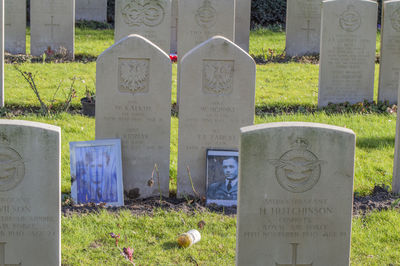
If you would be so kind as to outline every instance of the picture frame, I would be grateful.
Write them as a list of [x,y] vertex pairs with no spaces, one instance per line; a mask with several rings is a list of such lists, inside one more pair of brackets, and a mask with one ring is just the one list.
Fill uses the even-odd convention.
[[121,139],[105,139],[103,140],[70,142],[70,155],[71,177],[71,195],[74,202],[79,204],[92,203],[105,203],[112,206],[124,206],[121,146]]
[[206,154],[206,205],[214,203],[223,206],[232,206],[237,205],[238,177],[239,156],[239,152],[235,150],[207,149]]

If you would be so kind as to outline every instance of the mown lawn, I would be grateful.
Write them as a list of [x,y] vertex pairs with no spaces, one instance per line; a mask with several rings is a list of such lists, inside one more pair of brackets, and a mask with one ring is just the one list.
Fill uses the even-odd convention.
[[[134,248],[134,260],[137,265],[234,265],[236,238],[236,216],[228,216],[207,211],[188,213],[155,209],[153,215],[132,215],[128,210],[115,213],[102,212],[97,214],[74,215],[62,218],[62,263],[66,265],[121,265],[128,264],[115,246],[114,241],[108,234],[112,232],[121,234],[120,248],[129,246]],[[286,121],[301,121],[323,123],[351,128],[357,135],[354,192],[362,195],[369,194],[376,183],[391,186],[393,162],[396,115],[382,114],[327,114],[321,110],[312,114],[297,113],[272,116],[257,116],[255,120],[256,124]],[[292,106],[317,107],[318,95],[318,65],[294,63],[277,64],[257,65],[256,100],[256,107],[275,106],[279,107]],[[400,265],[400,212],[392,210],[387,210],[353,218],[351,257],[351,265]],[[56,103],[62,103],[73,78],[77,97],[72,100],[73,107],[80,108],[79,99],[85,96],[85,89],[95,91],[95,62],[87,63],[75,63],[60,64],[35,64],[25,63],[19,66],[23,70],[36,74],[35,79],[41,95],[45,102],[49,103],[62,80],[61,90],[54,98]],[[70,193],[69,141],[94,140],[96,120],[76,114],[63,113],[45,117],[33,114],[14,116],[8,113],[7,118],[35,121],[61,126],[62,132],[62,193]],[[5,69],[5,106],[39,107],[38,101],[26,82],[12,65],[6,64]],[[113,31],[76,28],[76,54],[96,57],[113,43]],[[250,54],[261,55],[272,52],[278,54],[284,51],[285,36],[283,32],[275,32],[265,29],[259,29],[251,32],[250,41]],[[201,230],[202,240],[189,249],[179,249],[176,244],[176,237],[181,233],[197,227],[199,220],[205,220],[206,226]],[[171,140],[170,191],[176,191],[177,146],[178,140],[178,118],[172,117]],[[176,102],[176,65],[173,65],[172,103]],[[376,97],[379,65],[376,65],[375,92]],[[377,52],[380,48],[378,33]]]

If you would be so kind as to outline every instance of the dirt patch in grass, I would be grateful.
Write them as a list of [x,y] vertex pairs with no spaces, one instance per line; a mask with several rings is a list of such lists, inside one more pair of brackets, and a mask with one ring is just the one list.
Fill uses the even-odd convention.
[[[111,212],[116,212],[122,210],[128,210],[134,215],[153,215],[154,209],[160,209],[168,211],[182,211],[191,214],[202,212],[209,211],[226,215],[235,215],[237,210],[236,206],[228,207],[218,206],[214,204],[206,206],[204,200],[201,200],[192,198],[188,199],[164,198],[160,201],[158,197],[143,199],[125,201],[125,206],[121,207],[112,207],[105,204],[93,204],[95,203],[74,205],[68,200],[62,205],[62,212],[64,216],[69,216],[75,214],[82,214],[97,213],[103,210],[107,210]],[[400,209],[400,195],[396,195],[388,191],[386,187],[377,185],[374,188],[371,195],[363,196],[355,196],[353,206],[353,215],[364,215],[369,212],[376,210]]]

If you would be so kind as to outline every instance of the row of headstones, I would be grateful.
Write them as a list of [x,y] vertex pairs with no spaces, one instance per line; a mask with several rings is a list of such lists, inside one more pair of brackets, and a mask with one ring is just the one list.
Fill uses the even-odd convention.
[[[286,23],[286,53],[291,56],[297,56],[307,54],[320,54],[320,73],[318,106],[326,106],[329,102],[336,103],[348,102],[353,103],[373,100],[376,44],[376,26],[378,7],[376,1],[346,0],[329,1],[313,0],[288,0]],[[387,101],[392,104],[397,103],[397,96],[398,78],[400,71],[400,49],[398,44],[400,40],[400,0],[392,0],[383,2],[380,69],[378,100]]]

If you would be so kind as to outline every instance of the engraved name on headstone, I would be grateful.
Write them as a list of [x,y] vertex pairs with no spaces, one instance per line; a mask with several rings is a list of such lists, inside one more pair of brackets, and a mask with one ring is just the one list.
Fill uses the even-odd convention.
[[287,3],[286,28],[286,54],[290,56],[300,56],[308,54],[318,54],[320,49],[320,39],[321,17],[321,0],[288,0]]
[[185,55],[181,62],[180,90],[179,123],[178,164],[177,186],[178,196],[194,195],[189,177],[187,168],[189,168],[195,190],[202,195],[205,195],[206,187],[205,169],[206,165],[206,152],[207,148],[237,150],[239,145],[239,131],[240,127],[253,124],[254,118],[255,76],[255,64],[252,58],[239,47],[227,39],[220,36],[216,36],[198,46]]
[[26,0],[5,0],[5,51],[14,54],[26,54]]
[[48,265],[61,265],[61,204],[60,173],[61,145],[60,128],[42,123],[12,120],[0,120],[0,208],[1,212],[0,221],[0,265],[31,265],[35,266]]
[[378,7],[376,1],[364,0],[336,0],[332,1],[323,1],[322,6],[321,51],[320,56],[319,89],[318,106],[325,106],[329,103],[338,103],[347,102],[354,103],[373,100],[375,61],[377,10]]
[[380,73],[379,80],[378,101],[389,101],[390,104],[397,104],[398,84],[398,78],[400,71],[400,0],[393,0],[391,1],[386,1],[383,3],[381,43]]
[[170,50],[171,26],[171,0],[116,0],[115,11],[115,40],[116,42],[128,35],[133,34],[138,34],[149,40],[162,49],[164,52],[169,54]]
[[313,123],[291,122],[284,122],[245,127],[241,129],[239,188],[236,265],[260,265],[281,266],[300,265],[304,266],[321,265],[343,266],[349,264],[352,212],[355,144],[355,135],[351,130],[334,126]]
[[171,64],[169,56],[148,40],[138,35],[129,35],[116,43],[101,54],[97,60],[96,86],[96,139],[121,138],[123,176],[125,196],[129,198],[143,198],[159,195],[156,174],[154,174],[154,186],[148,186],[148,181],[151,177],[156,163],[158,167],[162,194],[168,197],[169,189],[170,122],[171,86]]

